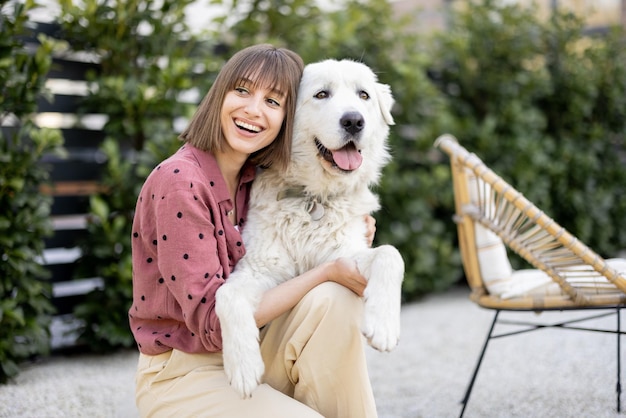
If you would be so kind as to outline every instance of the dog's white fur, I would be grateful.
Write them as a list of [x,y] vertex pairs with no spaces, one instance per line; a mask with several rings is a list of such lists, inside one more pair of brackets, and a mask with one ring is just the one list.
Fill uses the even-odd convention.
[[[368,188],[378,182],[382,168],[390,159],[386,142],[393,119],[390,112],[393,100],[389,86],[379,83],[374,73],[364,64],[348,60],[327,60],[305,66],[298,96],[291,161],[286,173],[270,168],[259,173],[253,184],[247,223],[242,234],[247,252],[216,296],[216,309],[222,329],[224,368],[231,385],[244,397],[249,397],[262,379],[264,365],[258,344],[259,333],[253,316],[263,292],[324,262],[347,256],[355,260],[360,271],[368,280],[364,296],[365,303],[362,332],[374,348],[383,351],[392,350],[398,342],[400,330],[401,285],[404,273],[404,263],[398,251],[392,245],[368,248],[364,215],[379,210],[378,198]],[[327,159],[322,158],[323,150],[339,150],[350,142],[355,144],[359,154],[335,152],[336,165],[326,152]],[[321,209],[323,216],[317,220]]]

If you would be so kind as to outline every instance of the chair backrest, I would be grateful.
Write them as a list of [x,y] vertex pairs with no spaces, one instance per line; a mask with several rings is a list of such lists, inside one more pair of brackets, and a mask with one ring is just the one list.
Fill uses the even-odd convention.
[[[514,273],[506,254],[505,245],[547,275],[560,287],[561,292],[557,297],[531,298],[538,307],[544,307],[569,305],[574,306],[626,303],[626,275],[621,274],[596,253],[568,232],[492,171],[475,155],[468,152],[450,135],[443,135],[436,140],[435,145],[449,155],[452,172],[459,245],[467,280],[475,298],[488,297],[490,288],[498,286],[499,282],[509,280]],[[524,300],[519,307],[526,307]]]

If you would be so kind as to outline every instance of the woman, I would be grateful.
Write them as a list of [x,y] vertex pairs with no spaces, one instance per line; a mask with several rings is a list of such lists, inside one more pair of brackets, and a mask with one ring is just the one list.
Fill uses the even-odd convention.
[[[257,322],[263,329],[261,347],[266,365],[265,382],[247,399],[241,399],[229,385],[222,366],[220,324],[214,310],[216,290],[224,283],[245,251],[240,232],[245,226],[250,186],[257,166],[286,167],[289,159],[297,90],[303,69],[302,59],[292,51],[267,45],[256,45],[236,53],[224,66],[181,137],[185,144],[172,156],[155,168],[146,181],[138,198],[132,234],[133,268],[133,303],[129,311],[130,325],[140,351],[137,376],[136,399],[141,416],[177,417],[204,416],[237,417],[344,417],[376,416],[359,330],[361,299],[366,282],[352,260],[340,259],[317,267],[266,292],[256,313]],[[366,216],[370,243],[375,230],[373,218]]]

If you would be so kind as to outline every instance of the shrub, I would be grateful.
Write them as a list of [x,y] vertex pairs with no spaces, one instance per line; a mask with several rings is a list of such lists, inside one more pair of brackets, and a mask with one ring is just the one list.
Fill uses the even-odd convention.
[[436,46],[438,64],[435,70],[437,85],[447,97],[458,128],[453,132],[466,147],[480,155],[483,160],[567,229],[604,256],[614,256],[626,246],[626,237],[621,233],[626,227],[626,203],[622,197],[626,191],[625,155],[626,151],[626,52],[623,35],[617,33],[594,37],[586,35],[583,21],[568,13],[557,12],[547,21],[539,20],[533,10],[511,5],[503,6],[494,1],[484,1],[453,15],[450,29],[439,37]]
[[29,53],[21,39],[27,35],[26,13],[37,5],[33,2],[7,4],[2,0],[0,9],[0,127],[0,218],[0,383],[4,383],[19,372],[19,363],[30,357],[47,353],[49,349],[49,334],[48,327],[53,309],[50,300],[50,286],[42,280],[46,276],[46,272],[38,261],[42,257],[45,237],[51,233],[51,224],[48,217],[52,199],[40,193],[38,188],[48,179],[48,171],[41,164],[41,157],[48,153],[61,153],[62,137],[58,131],[37,129],[28,117],[36,108],[36,102],[42,91],[46,73],[50,65],[50,54],[54,47],[54,43],[42,37],[34,53]]
[[174,125],[177,117],[185,117],[191,106],[180,99],[180,93],[193,87],[194,56],[198,44],[190,34],[184,21],[184,8],[192,1],[186,0],[104,2],[96,0],[80,1],[60,0],[62,35],[75,50],[88,52],[98,57],[101,68],[99,74],[89,74],[89,94],[79,108],[84,112],[104,113],[109,117],[104,129],[107,137],[101,149],[108,159],[102,181],[108,192],[91,197],[88,239],[81,244],[82,254],[77,271],[82,277],[95,275],[103,279],[105,288],[92,291],[75,309],[74,313],[83,325],[79,330],[79,340],[98,352],[135,345],[128,324],[128,312],[132,298],[132,282],[130,236],[134,208],[141,184],[154,164],[173,152],[179,145]]

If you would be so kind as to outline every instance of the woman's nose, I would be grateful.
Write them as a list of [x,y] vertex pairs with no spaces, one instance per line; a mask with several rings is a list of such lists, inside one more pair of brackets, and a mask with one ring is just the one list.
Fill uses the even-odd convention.
[[246,112],[250,114],[256,114],[260,113],[261,106],[263,99],[263,97],[256,95],[250,97],[245,107]]

